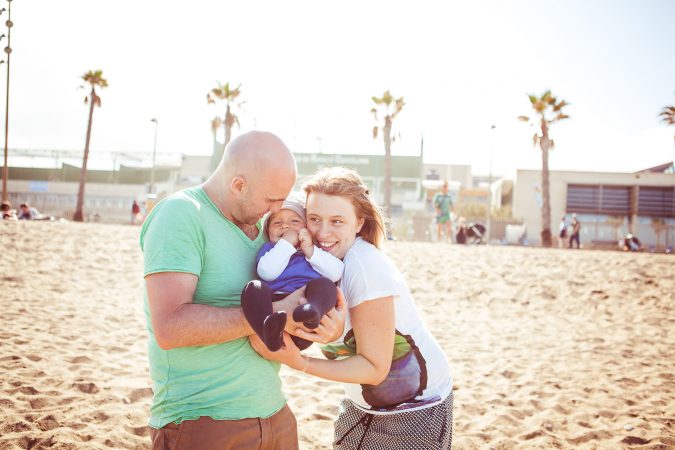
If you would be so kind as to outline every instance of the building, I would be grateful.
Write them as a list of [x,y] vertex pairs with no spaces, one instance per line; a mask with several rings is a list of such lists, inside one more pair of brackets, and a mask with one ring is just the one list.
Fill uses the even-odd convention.
[[[668,164],[634,173],[550,171],[550,191],[552,231],[556,237],[561,219],[575,213],[581,222],[581,242],[586,246],[612,245],[631,231],[645,246],[660,250],[672,247],[675,243],[675,176],[673,164]],[[513,216],[522,219],[527,226],[529,242],[540,243],[542,198],[541,189],[541,172],[536,170],[518,170],[514,190]]]

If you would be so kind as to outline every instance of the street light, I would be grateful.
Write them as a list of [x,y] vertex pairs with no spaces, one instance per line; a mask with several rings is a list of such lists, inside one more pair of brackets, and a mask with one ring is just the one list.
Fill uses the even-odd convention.
[[488,190],[487,223],[486,231],[487,237],[487,243],[489,243],[491,236],[491,228],[492,216],[491,212],[492,206],[492,191],[491,187],[492,183],[492,161],[494,146],[494,140],[496,125],[492,124],[490,130],[491,128],[491,135],[489,155],[489,175]]
[[[3,49],[7,56],[6,67],[7,67],[6,92],[6,104],[5,127],[4,158],[2,190],[2,200],[4,201],[8,200],[7,184],[8,176],[8,129],[9,107],[10,60],[10,55],[12,51],[11,46],[11,30],[13,23],[11,20],[11,0],[7,0],[8,4],[8,20],[4,23],[7,27],[7,46]],[[5,7],[0,10],[0,15],[5,11]]]
[[158,124],[159,122],[157,118],[152,118],[151,120],[155,125],[154,145],[153,147],[152,162],[149,193],[154,195],[155,191],[155,166],[156,156],[157,142]]

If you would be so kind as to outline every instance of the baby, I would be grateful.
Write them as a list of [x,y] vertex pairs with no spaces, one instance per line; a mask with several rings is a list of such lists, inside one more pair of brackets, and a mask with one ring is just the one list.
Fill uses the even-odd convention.
[[[257,272],[262,281],[254,280],[249,282],[242,292],[241,303],[245,317],[256,333],[263,341],[270,351],[277,351],[283,343],[283,333],[287,318],[285,311],[273,312],[272,302],[283,298],[292,292],[304,286],[307,303],[296,308],[293,313],[293,320],[304,324],[308,328],[312,329],[318,327],[322,316],[335,306],[337,297],[335,284],[341,277],[343,270],[343,264],[341,260],[314,245],[311,236],[306,228],[305,209],[302,201],[296,196],[290,196],[282,205],[280,210],[267,217],[264,226],[264,232],[269,241],[263,245],[257,256]],[[292,337],[296,345],[302,350],[310,346],[311,342],[293,335]]]

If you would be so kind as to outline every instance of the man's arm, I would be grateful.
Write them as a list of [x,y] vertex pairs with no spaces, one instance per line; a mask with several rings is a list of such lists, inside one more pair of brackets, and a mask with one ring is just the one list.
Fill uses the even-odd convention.
[[[171,272],[149,274],[145,279],[152,325],[158,345],[165,350],[182,347],[209,345],[226,342],[255,334],[245,318],[241,308],[225,308],[193,303],[192,299],[197,285],[198,277],[194,274]],[[338,314],[327,321],[327,326],[304,335],[315,341],[326,342],[340,335],[344,322],[344,314]],[[304,289],[299,289],[284,299],[273,303],[274,311],[285,310],[290,317],[294,308],[299,305]],[[303,332],[302,325],[294,322],[289,318],[286,329]]]
[[180,347],[210,345],[229,341],[250,335],[254,333],[244,316],[241,308],[224,308],[193,303],[192,299],[197,285],[198,277],[194,274],[170,272],[150,274],[145,278],[150,314],[155,337],[159,346],[166,350]]

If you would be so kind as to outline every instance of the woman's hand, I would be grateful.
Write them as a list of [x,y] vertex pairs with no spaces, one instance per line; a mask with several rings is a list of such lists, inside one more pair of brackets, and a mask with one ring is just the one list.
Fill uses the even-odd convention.
[[297,370],[301,371],[307,367],[307,360],[301,355],[300,351],[291,338],[289,334],[284,332],[283,337],[283,345],[277,352],[271,352],[257,335],[253,335],[249,336],[250,343],[254,350],[262,357],[268,360],[279,362]]
[[[307,329],[301,323],[293,322],[290,316],[289,321],[297,327],[293,330],[290,332],[297,336],[313,342],[324,343],[332,342],[338,339],[343,333],[347,310],[344,297],[341,290],[337,287],[337,305],[333,308],[321,318],[320,325],[315,329]],[[300,299],[300,304],[307,303],[304,297]]]
[[338,287],[337,292],[337,305],[321,318],[320,325],[315,329],[308,329],[301,323],[293,321],[292,317],[294,309],[298,306],[307,303],[304,293],[305,287],[302,287],[281,300],[273,303],[274,312],[284,310],[287,314],[287,320],[285,328],[286,332],[313,342],[322,343],[332,342],[338,339],[343,333],[347,310],[346,303],[342,292]]

